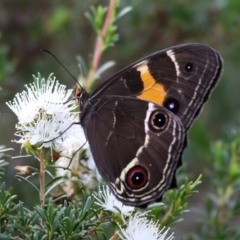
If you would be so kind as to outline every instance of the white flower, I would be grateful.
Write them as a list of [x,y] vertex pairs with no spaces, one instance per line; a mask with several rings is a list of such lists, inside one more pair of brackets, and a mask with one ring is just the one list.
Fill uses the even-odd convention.
[[[6,103],[16,115],[18,119],[18,123],[16,126],[17,131],[16,135],[21,138],[16,142],[21,143],[28,140],[32,146],[41,143],[41,147],[53,147],[55,151],[58,145],[60,147],[64,140],[77,132],[72,130],[75,127],[70,127],[73,122],[79,122],[78,113],[72,111],[76,108],[75,102],[72,100],[68,100],[73,90],[66,90],[66,86],[62,85],[54,78],[49,77],[48,80],[37,78],[38,81],[25,86],[27,90],[17,94],[13,101]],[[51,140],[56,138],[56,142]],[[77,128],[81,128],[79,124]],[[42,83],[40,85],[40,79]]]
[[72,90],[66,90],[66,86],[60,85],[58,81],[57,82],[54,76],[53,80],[52,77],[48,79],[45,84],[41,84],[34,82],[33,84],[25,85],[28,90],[17,94],[12,103],[8,102],[7,104],[17,116],[20,124],[28,123],[34,120],[40,116],[43,111],[51,115],[55,113],[62,113],[67,112],[67,113],[75,108],[73,105],[73,101],[67,101],[72,94]]
[[121,233],[118,235],[122,238],[120,239],[129,240],[147,240],[145,239],[154,240],[172,240],[173,238],[173,233],[169,236],[167,237],[168,232],[169,228],[165,230],[165,228],[159,230],[158,224],[152,221],[147,219],[146,216],[147,212],[138,213],[133,216],[130,217],[129,220],[128,226],[124,230],[120,225]]
[[132,212],[134,209],[135,208],[131,206],[127,206],[122,203],[113,195],[108,186],[102,186],[102,189],[100,186],[98,194],[94,194],[93,196],[94,196],[96,200],[96,204],[103,207],[106,210],[110,211],[114,213],[119,213],[119,211],[122,215],[129,216],[130,216]]
[[[83,178],[85,182],[94,178],[91,176],[87,178],[80,173],[79,174],[79,178],[77,174],[80,169],[78,150],[86,149],[89,154],[89,145],[88,145],[82,128],[79,121],[79,113],[75,111],[76,105],[74,100],[69,99],[73,90],[66,90],[66,86],[59,84],[55,77],[51,78],[51,74],[47,80],[41,78],[40,73],[34,83],[25,86],[27,90],[20,93],[18,93],[12,102],[6,103],[17,116],[18,120],[16,127],[17,131],[15,135],[19,137],[17,142],[22,144],[28,152],[37,156],[42,147],[47,148],[49,150],[46,155],[48,159],[55,160],[58,167],[56,172],[57,176],[65,176],[66,178],[64,189],[66,193],[71,194],[73,190],[72,186],[74,181],[77,182]],[[69,168],[73,171],[66,170],[66,168]],[[91,163],[92,171],[93,172],[93,166]]]
[[57,160],[56,165],[62,168],[57,168],[57,176],[70,176],[70,170],[64,170],[68,167],[71,169],[77,169],[79,164],[78,159],[78,155],[77,153],[80,149],[88,147],[88,145],[84,143],[86,142],[85,136],[82,129],[79,125],[73,125],[68,131],[74,130],[74,134],[70,135],[72,134],[70,133],[69,137],[64,140],[64,142],[61,141],[57,142],[58,139],[54,140],[56,141],[57,149],[59,149],[60,154],[60,158]]
[[94,185],[93,183],[97,181],[98,182],[99,182],[103,179],[98,171],[94,160],[89,147],[88,148],[87,146],[86,151],[87,149],[86,154],[88,158],[87,160],[81,160],[81,164],[87,169],[88,169],[87,173],[82,176],[81,181],[82,181],[84,185],[89,185],[87,184]]
[[[102,179],[97,169],[91,153],[82,128],[78,125],[73,125],[69,131],[71,136],[66,139],[58,148],[60,152],[60,157],[55,163],[57,167],[56,170],[56,175],[65,177],[64,183],[62,187],[65,193],[72,194],[74,191],[73,187],[76,186],[76,182],[80,183],[89,189],[94,189],[97,185]],[[79,157],[78,150],[86,150],[84,156],[84,160],[79,161]],[[72,136],[71,134],[72,130]]]
[[[61,153],[61,157],[66,158],[70,158],[74,155],[81,149],[88,149],[89,147],[86,140],[85,135],[82,128],[80,124],[74,124],[68,129],[64,135],[66,140],[62,141],[61,137],[56,139],[55,142],[55,144],[60,151]],[[78,118],[76,118],[71,121],[75,122],[79,121]],[[64,166],[67,167],[68,165]]]

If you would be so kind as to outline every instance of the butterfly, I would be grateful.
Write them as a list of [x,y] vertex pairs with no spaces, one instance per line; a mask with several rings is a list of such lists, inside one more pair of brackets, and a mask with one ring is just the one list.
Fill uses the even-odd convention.
[[182,163],[182,155],[187,143],[187,134],[188,130],[201,110],[219,79],[223,69],[223,61],[219,53],[210,47],[200,44],[185,44],[166,49],[152,54],[133,63],[115,74],[99,86],[92,92],[88,93],[81,87],[76,96],[79,102],[80,114],[80,122],[85,134],[98,170],[109,186],[113,193],[123,204],[140,207],[146,207],[150,202],[161,201],[163,194],[168,190],[177,187],[176,172]]

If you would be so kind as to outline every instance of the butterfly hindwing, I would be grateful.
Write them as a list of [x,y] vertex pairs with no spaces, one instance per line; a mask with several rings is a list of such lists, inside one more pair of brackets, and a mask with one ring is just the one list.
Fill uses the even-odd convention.
[[181,154],[185,145],[185,141],[186,135],[184,127],[179,118],[169,111],[161,106],[141,100],[131,98],[107,97],[99,99],[92,110],[91,117],[83,126],[88,140],[91,144],[90,147],[97,166],[100,173],[108,183],[112,190],[118,198],[126,204],[140,206],[152,201],[159,199],[166,190],[175,185],[175,173],[177,168],[181,163]]

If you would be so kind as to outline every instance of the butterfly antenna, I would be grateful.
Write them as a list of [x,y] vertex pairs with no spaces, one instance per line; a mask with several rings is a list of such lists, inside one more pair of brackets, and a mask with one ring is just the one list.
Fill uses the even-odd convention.
[[41,49],[41,51],[43,51],[49,54],[62,66],[65,70],[74,80],[79,86],[81,90],[83,90],[82,86],[80,84],[77,80],[68,70],[60,61],[54,54],[49,51],[45,49]]

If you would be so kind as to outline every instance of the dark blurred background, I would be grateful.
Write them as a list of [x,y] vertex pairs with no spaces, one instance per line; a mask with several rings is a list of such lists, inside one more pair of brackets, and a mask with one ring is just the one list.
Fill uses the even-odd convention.
[[[194,42],[204,43],[218,50],[223,57],[225,64],[225,69],[220,83],[215,90],[201,115],[194,124],[189,133],[189,145],[184,155],[184,165],[187,176],[194,178],[208,167],[207,163],[210,143],[220,138],[225,138],[231,130],[238,126],[240,92],[240,0],[203,0],[199,1],[185,0],[168,1],[164,0],[150,0],[146,1],[140,0],[121,0],[120,7],[132,6],[133,10],[118,21],[118,31],[120,38],[115,47],[108,49],[103,58],[102,63],[112,59],[116,62],[115,66],[102,75],[101,82],[123,67],[149,54],[173,45]],[[61,1],[51,0],[45,1],[9,0],[0,0],[0,84],[2,88],[0,95],[1,100],[0,109],[1,116],[0,121],[0,144],[9,147],[13,147],[17,150],[11,154],[16,155],[20,154],[19,146],[10,140],[16,139],[14,135],[16,119],[15,115],[8,109],[5,102],[13,99],[14,95],[24,89],[24,84],[32,82],[32,74],[39,72],[46,77],[53,72],[61,83],[73,88],[74,84],[73,80],[51,56],[39,50],[43,48],[47,49],[54,53],[73,75],[78,77],[80,73],[76,58],[80,54],[88,63],[89,55],[94,51],[95,35],[90,24],[83,13],[90,10],[90,6],[101,4],[107,6],[109,1],[85,0],[75,0]],[[30,206],[34,206],[35,192],[28,188],[24,189],[25,184],[19,183],[15,178],[14,166],[21,164],[23,160],[18,160],[10,163],[6,170],[5,180],[8,187],[13,186],[13,193],[18,194],[18,198]],[[200,188],[200,193],[192,201],[192,206],[198,206],[198,211],[202,207],[204,196],[204,188],[208,183],[204,182]],[[186,214],[186,218],[194,218],[194,214]],[[31,159],[26,159],[24,163],[31,164]],[[183,230],[187,225],[181,224]],[[193,220],[197,223],[197,219]]]

